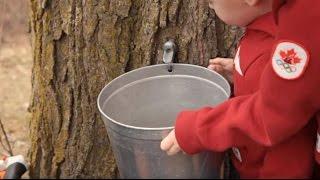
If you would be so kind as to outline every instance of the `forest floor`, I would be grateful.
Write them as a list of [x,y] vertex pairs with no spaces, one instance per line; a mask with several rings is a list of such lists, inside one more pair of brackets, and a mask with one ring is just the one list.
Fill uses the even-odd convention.
[[[25,36],[22,36],[13,41],[7,42],[2,42],[0,45],[0,117],[3,123],[13,150],[14,155],[20,154],[27,157],[28,149],[30,147],[29,136],[29,123],[30,115],[27,110],[29,105],[31,93],[31,78],[32,56],[29,37]],[[0,155],[7,154],[2,146],[0,144]],[[2,141],[4,139],[3,133],[1,134]]]
[[[27,110],[30,102],[31,94],[31,79],[32,59],[32,55],[29,30],[30,28],[28,19],[29,15],[29,1],[13,0],[0,0],[0,118],[3,124],[13,150],[14,155],[23,155],[27,160],[27,156],[30,145],[29,134],[29,126],[30,114]],[[0,142],[0,157],[8,154]],[[0,130],[0,137],[3,143],[4,141],[4,136]],[[26,174],[24,178],[29,177]]]

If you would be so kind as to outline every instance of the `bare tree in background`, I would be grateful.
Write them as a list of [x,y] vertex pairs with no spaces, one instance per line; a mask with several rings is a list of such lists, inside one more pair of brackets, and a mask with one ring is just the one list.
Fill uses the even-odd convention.
[[179,47],[178,59],[180,63],[188,63],[206,66],[209,58],[220,56],[227,57],[233,53],[235,44],[240,34],[237,28],[225,26],[208,7],[205,1],[197,0],[85,0],[67,0],[61,1],[45,0],[41,1],[31,0],[31,24],[34,60],[32,84],[33,88],[33,99],[30,109],[33,115],[31,122],[31,136],[32,146],[30,152],[31,165],[30,170],[31,177],[70,178],[116,178],[116,166],[103,122],[100,118],[96,103],[97,95],[104,85],[119,75],[139,67],[160,63],[162,56],[162,44],[169,39],[174,39]]
[[[2,147],[7,154],[8,152],[8,155],[13,156],[13,151],[6,131],[1,118],[0,119],[0,147]],[[4,155],[5,154],[0,154],[0,155]]]

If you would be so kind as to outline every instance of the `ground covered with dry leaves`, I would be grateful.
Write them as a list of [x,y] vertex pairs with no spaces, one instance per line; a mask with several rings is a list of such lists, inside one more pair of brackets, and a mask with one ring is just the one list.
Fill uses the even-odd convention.
[[[0,117],[3,123],[9,139],[14,154],[22,154],[26,157],[29,146],[29,130],[28,130],[30,115],[27,110],[29,105],[31,92],[31,74],[32,62],[31,49],[27,38],[19,42],[2,44],[0,47],[0,111]],[[1,145],[0,148],[0,153],[5,154],[7,153]],[[1,134],[2,141],[4,141],[4,136]]]
[[[29,138],[29,126],[30,114],[27,110],[29,105],[31,93],[31,80],[32,58],[31,45],[28,30],[29,29],[28,20],[29,13],[28,8],[28,1],[24,0],[23,1],[17,0],[0,0],[0,118],[2,121],[14,154],[16,155],[21,154],[27,157],[28,150],[30,145]],[[1,142],[5,142],[4,134],[0,131],[0,156],[4,154],[8,154],[2,145]]]

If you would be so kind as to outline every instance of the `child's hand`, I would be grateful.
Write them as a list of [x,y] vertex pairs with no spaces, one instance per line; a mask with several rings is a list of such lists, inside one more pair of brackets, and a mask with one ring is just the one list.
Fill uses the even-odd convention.
[[161,145],[161,149],[166,152],[170,156],[174,155],[180,152],[181,150],[181,149],[176,139],[175,132],[175,130],[172,130],[167,137],[162,140]]
[[233,78],[234,64],[234,60],[230,58],[216,58],[211,60],[210,59],[208,69],[212,70],[217,72],[226,78],[229,82],[233,83]]

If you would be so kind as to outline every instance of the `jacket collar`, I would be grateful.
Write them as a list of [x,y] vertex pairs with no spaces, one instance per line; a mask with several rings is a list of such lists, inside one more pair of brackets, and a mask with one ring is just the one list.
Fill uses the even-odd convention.
[[250,24],[247,26],[247,30],[253,30],[265,32],[269,34],[274,35],[276,31],[276,27],[273,18],[272,14],[274,13],[270,12],[259,17]]
[[275,21],[276,26],[278,23],[278,16],[279,10],[283,5],[284,4],[285,4],[287,0],[273,0],[273,14]]

